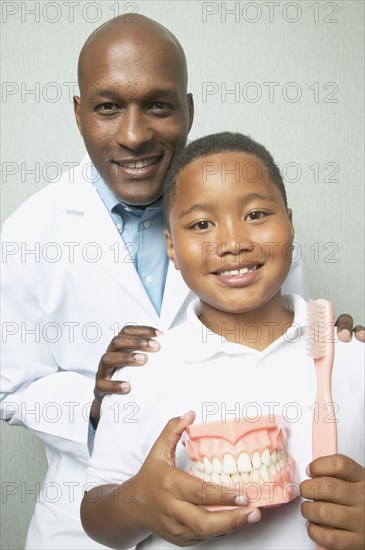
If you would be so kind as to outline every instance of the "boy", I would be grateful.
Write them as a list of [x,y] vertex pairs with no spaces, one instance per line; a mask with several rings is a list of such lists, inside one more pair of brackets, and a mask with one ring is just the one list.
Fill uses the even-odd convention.
[[[311,464],[311,431],[315,385],[314,361],[305,353],[306,301],[295,295],[281,296],[281,287],[290,267],[294,230],[280,173],[267,149],[245,136],[223,132],[194,141],[175,160],[168,174],[164,196],[165,211],[168,224],[166,235],[168,255],[188,285],[200,300],[191,304],[187,321],[160,338],[161,352],[150,358],[149,365],[127,370],[132,389],[128,396],[106,397],[102,417],[97,433],[89,480],[97,485],[84,498],[81,514],[85,529],[91,537],[112,547],[125,548],[141,543],[141,547],[161,549],[198,544],[215,524],[215,537],[201,546],[211,549],[248,548],[314,548],[313,540],[330,548],[362,548],[364,540],[363,468],[358,464],[362,459],[362,357],[359,344],[354,342],[344,350],[341,344],[337,344],[333,381],[333,391],[337,412],[340,455],[319,458]],[[211,512],[196,506],[196,524],[188,531],[175,521],[164,541],[159,537],[171,510],[161,508],[160,521],[151,520],[149,512],[156,504],[151,486],[159,471],[164,468],[160,491],[170,491],[168,469],[176,466],[187,472],[190,464],[180,438],[185,428],[194,421],[194,411],[172,420],[154,443],[167,420],[187,409],[195,410],[197,422],[279,414],[289,422],[291,430],[287,450],[297,463],[299,478],[315,477],[315,481],[304,481],[300,488],[302,496],[316,502],[301,504],[299,498],[283,506],[258,510],[253,503],[246,507],[244,495],[229,485],[220,487],[210,483],[209,473],[201,488],[208,504],[215,504],[214,495],[219,490],[227,504],[237,504],[237,509]],[[193,504],[181,503],[181,518],[187,510]],[[351,369],[344,369],[351,353]]]

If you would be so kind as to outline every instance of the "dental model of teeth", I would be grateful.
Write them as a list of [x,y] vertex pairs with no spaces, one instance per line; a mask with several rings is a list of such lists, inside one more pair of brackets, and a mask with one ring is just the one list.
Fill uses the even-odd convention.
[[280,417],[271,418],[266,416],[254,421],[244,418],[222,422],[210,422],[192,425],[186,429],[186,437],[184,442],[187,452],[193,463],[189,473],[207,482],[233,487],[238,485],[242,494],[256,506],[275,506],[290,501],[298,495],[298,488],[295,482],[295,463],[291,456],[286,453],[286,445],[289,434],[289,429],[286,422]]

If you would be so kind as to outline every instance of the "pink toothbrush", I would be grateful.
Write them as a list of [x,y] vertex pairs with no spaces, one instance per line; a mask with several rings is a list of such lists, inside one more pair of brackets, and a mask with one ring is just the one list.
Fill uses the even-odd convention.
[[[334,358],[334,335],[333,306],[331,302],[321,299],[316,301],[310,300],[308,310],[308,322],[307,329],[308,333],[307,342],[307,352],[314,360],[317,384],[315,404],[312,425],[312,456],[313,460],[319,457],[337,453],[337,430],[335,414],[332,397],[331,381]],[[326,550],[317,543],[316,550]]]

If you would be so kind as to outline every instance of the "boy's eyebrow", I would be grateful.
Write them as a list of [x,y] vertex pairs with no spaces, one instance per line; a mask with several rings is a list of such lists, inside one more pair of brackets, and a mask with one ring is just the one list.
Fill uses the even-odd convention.
[[207,210],[214,208],[214,205],[210,202],[201,202],[195,204],[186,210],[183,210],[183,211],[179,213],[179,218],[182,218],[188,215],[192,212],[196,211]]
[[240,204],[246,204],[254,200],[267,200],[271,202],[275,202],[275,197],[271,195],[269,195],[262,193],[252,193],[245,195],[240,202],[242,203]]
[[[274,196],[261,193],[250,193],[243,196],[240,202],[243,206],[255,200],[267,201],[274,202],[276,200]],[[195,204],[186,210],[179,213],[179,218],[182,218],[190,214],[191,212],[205,210],[214,209],[214,205],[210,202],[201,202]]]

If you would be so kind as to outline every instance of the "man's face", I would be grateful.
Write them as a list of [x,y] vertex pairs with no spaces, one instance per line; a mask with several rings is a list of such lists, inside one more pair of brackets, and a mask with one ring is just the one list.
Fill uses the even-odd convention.
[[80,98],[74,98],[76,119],[90,157],[103,179],[123,202],[132,205],[149,205],[161,196],[165,176],[174,155],[184,147],[192,123],[193,113],[192,96],[186,94],[182,65],[172,45],[168,42],[147,36],[146,38],[123,40],[111,39],[93,47],[83,61]]
[[180,172],[176,181],[176,195],[169,215],[170,231],[167,235],[167,247],[169,256],[181,272],[187,284],[201,300],[203,317],[210,320],[222,312],[239,313],[256,312],[278,294],[290,268],[291,244],[294,234],[291,218],[291,212],[286,210],[280,191],[270,180],[268,170],[260,160],[251,154],[239,152],[223,152],[195,160]]

